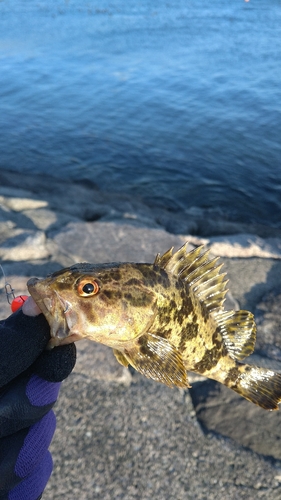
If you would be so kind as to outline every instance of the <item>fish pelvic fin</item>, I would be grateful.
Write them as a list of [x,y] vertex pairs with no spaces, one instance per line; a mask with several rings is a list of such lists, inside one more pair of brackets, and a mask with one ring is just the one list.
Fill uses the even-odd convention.
[[[176,386],[179,387],[189,388],[190,386],[188,382],[186,370],[181,356],[177,349],[173,346],[165,339],[149,333],[143,335],[138,339],[136,344],[122,352],[123,356],[128,363],[143,375],[156,381],[161,382],[170,387]],[[121,364],[126,365],[123,361]],[[119,356],[117,358],[120,363]]]
[[225,279],[226,273],[220,273],[223,264],[217,264],[219,257],[209,259],[209,250],[203,252],[204,246],[202,245],[187,253],[187,248],[188,242],[177,251],[173,255],[173,247],[161,256],[158,254],[155,259],[154,265],[163,268],[168,273],[185,282],[189,287],[198,299],[205,307],[209,312],[221,309],[223,305],[227,291],[226,286],[228,280]]
[[129,362],[126,358],[122,353],[123,352],[118,351],[117,349],[113,349],[113,351],[114,355],[117,360],[121,365],[126,367],[127,368],[129,364]]
[[281,401],[281,374],[268,369],[250,365],[244,365],[240,364],[235,368],[233,368],[231,373],[225,383],[230,388],[246,399],[266,410],[279,410],[278,405]]
[[218,325],[219,330],[222,336],[224,344],[229,354],[233,359],[242,360],[251,354],[254,350],[256,339],[256,326],[254,316],[251,312],[243,310],[237,311],[219,311],[214,313],[214,317]]

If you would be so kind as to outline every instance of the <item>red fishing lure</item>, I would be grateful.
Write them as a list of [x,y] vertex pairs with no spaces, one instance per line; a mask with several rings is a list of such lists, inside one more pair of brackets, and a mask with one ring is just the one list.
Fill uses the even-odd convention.
[[9,282],[7,281],[5,273],[3,267],[0,265],[4,278],[5,282],[5,289],[7,300],[10,305],[11,309],[13,313],[17,311],[23,304],[27,299],[29,297],[26,295],[20,295],[16,297],[14,293],[14,290]]

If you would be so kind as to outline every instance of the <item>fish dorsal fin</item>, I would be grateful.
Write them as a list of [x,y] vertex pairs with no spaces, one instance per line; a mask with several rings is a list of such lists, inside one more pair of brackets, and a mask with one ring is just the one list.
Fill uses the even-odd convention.
[[126,361],[139,372],[149,378],[165,384],[170,387],[176,386],[179,387],[190,387],[188,383],[186,369],[185,369],[181,355],[174,346],[173,346],[165,339],[153,334],[148,333],[141,336],[133,346],[122,351],[122,357],[115,355],[120,363],[126,366]]
[[155,258],[154,265],[163,268],[165,268],[167,264],[172,259],[173,255],[173,251],[174,247],[172,247],[161,256],[160,253],[157,254]]
[[256,339],[256,325],[254,320],[254,316],[251,312],[243,310],[237,311],[220,311],[214,314],[215,319],[217,323],[225,345],[229,354],[234,359],[241,360],[253,353]]
[[225,279],[226,273],[220,273],[223,264],[219,265],[217,264],[219,257],[211,259],[209,257],[210,250],[202,251],[205,246],[202,245],[187,253],[187,243],[173,254],[173,247],[161,256],[157,254],[154,264],[164,269],[168,273],[187,283],[192,291],[209,312],[222,308],[227,290],[226,288],[227,280]]

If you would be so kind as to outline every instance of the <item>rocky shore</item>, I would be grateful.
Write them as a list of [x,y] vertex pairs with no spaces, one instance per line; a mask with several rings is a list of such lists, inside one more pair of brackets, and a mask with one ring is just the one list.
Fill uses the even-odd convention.
[[[224,500],[281,499],[281,412],[267,412],[249,403],[219,384],[194,375],[190,377],[193,388],[189,391],[170,389],[122,368],[116,361],[110,348],[84,341],[77,343],[78,358],[75,370],[64,384],[56,407],[57,431],[52,446],[54,472],[44,495],[44,499],[157,500],[173,499]],[[65,182],[46,176],[31,176],[0,170],[0,262],[17,294],[26,292],[26,281],[31,276],[40,277],[76,262],[87,261],[92,263],[114,261],[152,262],[156,254],[189,241],[191,246],[205,243],[214,255],[220,255],[230,280],[226,308],[245,308],[255,313],[258,326],[258,334],[255,354],[251,356],[252,362],[281,370],[281,230],[225,221],[217,211],[193,209],[183,213],[173,211],[171,207],[148,207],[139,199],[131,199],[125,195],[101,192],[93,184]],[[5,280],[1,277],[0,311],[1,319],[10,314],[3,287]]]

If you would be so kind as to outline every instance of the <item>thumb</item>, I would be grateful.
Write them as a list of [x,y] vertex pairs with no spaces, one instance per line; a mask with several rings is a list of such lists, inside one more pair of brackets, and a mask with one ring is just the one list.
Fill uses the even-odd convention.
[[33,317],[38,315],[42,313],[42,312],[35,302],[33,298],[30,296],[24,303],[22,307],[22,311],[25,315]]

